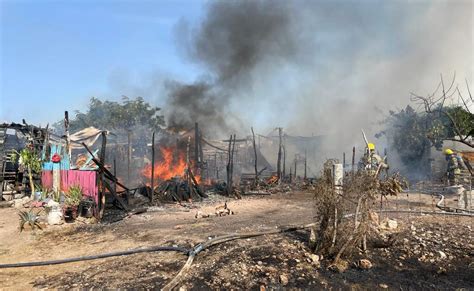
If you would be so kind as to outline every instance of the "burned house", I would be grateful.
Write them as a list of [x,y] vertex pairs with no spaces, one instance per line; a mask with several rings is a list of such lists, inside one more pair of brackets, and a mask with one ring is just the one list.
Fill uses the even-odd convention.
[[[26,147],[32,148],[37,152],[41,152],[47,136],[47,128],[43,128],[27,124],[24,120],[23,124],[13,123],[8,123],[0,124],[0,200],[10,200],[14,198],[18,198],[22,196],[24,192],[30,191],[26,178],[25,171],[14,158],[16,154]],[[33,179],[39,182],[39,176],[34,175]]]

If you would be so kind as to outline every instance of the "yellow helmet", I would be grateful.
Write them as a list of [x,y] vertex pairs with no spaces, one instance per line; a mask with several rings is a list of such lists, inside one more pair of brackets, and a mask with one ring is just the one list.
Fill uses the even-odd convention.
[[375,150],[375,144],[371,143],[368,143],[367,146],[369,150]]
[[450,155],[454,153],[451,149],[447,149],[444,151],[445,155]]

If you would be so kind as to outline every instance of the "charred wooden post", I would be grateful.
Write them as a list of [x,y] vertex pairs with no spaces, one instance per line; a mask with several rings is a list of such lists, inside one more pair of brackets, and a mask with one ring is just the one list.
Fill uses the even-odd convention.
[[289,176],[289,182],[292,183],[292,168],[290,165]]
[[279,181],[281,178],[281,174],[282,174],[281,170],[281,166],[282,150],[282,128],[280,127],[278,128],[279,136],[279,146],[278,150],[277,165],[277,174]]
[[255,137],[254,131],[252,126],[251,128],[253,138],[253,142],[254,156],[254,161],[255,179],[255,186],[259,185],[258,184],[258,171],[257,167],[258,163],[257,153]]
[[106,178],[111,180],[117,183],[117,185],[121,187],[127,191],[130,189],[123,184],[117,181],[119,180],[98,160],[95,157],[93,153],[84,142],[81,143],[83,146],[92,157],[92,161],[99,167],[99,170],[103,171],[105,175]]
[[233,164],[234,154],[235,148],[236,136],[235,134],[230,136],[229,143],[228,154],[227,175],[227,191],[228,195],[232,194],[233,192]]
[[[202,134],[200,130],[198,128],[198,141],[199,159],[199,163],[198,165],[200,170],[202,171],[204,164],[204,155],[202,145]],[[202,173],[198,173],[202,176],[204,174]]]
[[[98,209],[99,207],[99,218],[102,218],[105,207],[105,190],[106,192],[105,183],[105,176],[104,171],[100,171],[100,182],[101,188],[99,192],[98,203],[99,201]],[[99,159],[103,166],[104,164],[105,166],[105,160],[106,140],[106,133],[102,131],[101,135],[102,141]]]
[[127,168],[127,182],[129,185],[131,178],[131,168],[130,168],[132,152],[131,139],[131,130],[127,130]]
[[155,132],[153,132],[152,136],[151,153],[152,157],[151,158],[151,179],[150,183],[151,189],[150,198],[150,202],[153,203],[154,191],[154,179],[155,161]]
[[[231,172],[230,176],[231,182],[231,191],[233,188],[233,179],[234,161],[235,144],[236,142],[236,136],[234,133],[233,140],[232,148],[231,161],[231,168],[230,166]],[[236,197],[240,199],[241,197],[237,194],[235,192]]]
[[65,126],[66,144],[66,151],[70,160],[71,157],[71,148],[70,141],[69,124],[69,120],[68,111],[65,111],[64,126]]
[[295,155],[294,164],[294,177],[296,181],[297,175],[297,155]]
[[345,169],[346,165],[346,155],[344,151],[343,153],[343,169]]
[[227,180],[227,193],[229,196],[232,188],[230,184],[231,182],[231,175],[230,171],[231,163],[231,159],[232,141],[232,135],[230,135],[228,149],[228,160],[226,168]]
[[307,154],[305,149],[305,153],[304,166],[304,180],[308,179],[307,178]]
[[283,145],[283,165],[282,174],[283,178],[286,177],[286,147],[287,146]]
[[195,125],[195,129],[194,144],[194,164],[195,172],[198,173],[199,165],[200,165],[199,156],[199,131],[198,124],[196,121]]
[[353,174],[354,173],[355,167],[355,146],[353,146],[352,153],[352,166],[351,170]]
[[219,169],[217,163],[217,153],[215,153],[214,157],[214,161],[216,176],[216,180],[220,179],[219,178]]
[[[191,138],[189,136],[188,139],[186,151],[186,169],[185,176],[188,188],[190,192],[190,197],[192,197],[194,192],[194,188],[192,183],[190,165],[190,160],[189,156],[190,152],[190,142]],[[197,127],[197,122],[196,125]],[[195,142],[196,144],[196,139]]]
[[[113,162],[113,174],[116,178],[116,160],[114,157]],[[113,181],[114,192],[117,193],[117,185],[116,181]],[[127,202],[130,201],[128,196],[127,198]],[[127,194],[129,193],[128,191]]]

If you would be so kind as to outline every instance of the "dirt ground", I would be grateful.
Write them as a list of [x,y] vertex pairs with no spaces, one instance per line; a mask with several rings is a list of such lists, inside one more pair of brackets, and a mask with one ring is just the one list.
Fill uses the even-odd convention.
[[[442,215],[400,214],[382,214],[398,221],[396,244],[387,249],[372,249],[351,259],[349,269],[344,274],[328,270],[324,260],[318,261],[308,250],[308,230],[231,241],[218,245],[199,254],[195,259],[192,270],[178,287],[185,289],[278,289],[282,288],[391,289],[415,290],[422,289],[474,289],[474,242],[473,238],[474,218]],[[88,225],[79,223],[50,227],[42,231],[25,231],[19,234],[17,209],[11,208],[0,208],[0,264],[8,263],[58,259],[150,246],[181,246],[189,248],[212,237],[235,232],[246,232],[271,229],[283,225],[300,225],[314,222],[313,193],[288,193],[246,198],[240,200],[227,200],[228,206],[236,214],[228,216],[195,219],[196,212],[213,213],[216,206],[223,204],[223,200],[194,204],[192,209],[174,205],[152,208],[151,211],[110,224]],[[140,253],[128,256],[50,266],[9,269],[0,269],[0,289],[65,288],[91,288],[95,287],[152,289],[162,287],[172,279],[184,264],[187,257],[183,253]],[[424,194],[411,195],[386,200],[383,207],[418,210],[433,210],[433,196]],[[361,258],[369,259],[374,265],[370,270],[361,270],[352,263]]]

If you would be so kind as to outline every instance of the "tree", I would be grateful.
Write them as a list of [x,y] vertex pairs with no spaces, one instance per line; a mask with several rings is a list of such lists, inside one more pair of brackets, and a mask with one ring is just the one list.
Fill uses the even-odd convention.
[[[131,171],[130,167],[132,154],[132,144],[131,146],[132,135],[145,137],[153,132],[160,132],[161,126],[165,125],[164,117],[158,113],[160,113],[161,108],[152,106],[141,97],[132,100],[123,95],[122,102],[108,101],[109,100],[102,101],[94,97],[91,98],[86,112],[75,111],[76,115],[74,119],[70,120],[69,128],[72,133],[87,127],[93,126],[100,129],[112,131],[118,135],[126,134],[127,138],[128,147],[127,154],[127,183],[131,180],[130,175]],[[54,125],[56,129],[62,128],[62,120]],[[137,142],[144,142],[146,139],[141,139]]]
[[456,75],[449,86],[446,90],[442,75],[440,75],[440,82],[435,90],[432,94],[425,96],[421,96],[411,92],[412,100],[422,105],[425,111],[432,122],[432,126],[428,136],[435,145],[446,140],[458,142],[473,148],[474,144],[473,136],[474,132],[474,115],[472,111],[474,106],[474,100],[471,94],[468,82],[466,81],[466,87],[469,98],[464,97],[458,86],[454,87]]
[[[407,167],[407,172],[411,172],[410,169],[425,169],[429,166],[427,158],[433,143],[429,136],[433,129],[433,120],[424,112],[420,113],[416,112],[409,104],[405,109],[403,109],[398,112],[390,111],[389,115],[383,122],[385,129],[375,136],[378,137],[385,136],[391,149],[397,153],[403,165]],[[435,147],[440,148],[443,144],[438,142]]]
[[[151,130],[159,131],[161,127],[165,125],[164,117],[158,113],[160,113],[161,108],[152,106],[141,97],[132,100],[123,95],[122,102],[108,101],[102,101],[94,97],[91,98],[87,111],[84,113],[77,110],[75,118],[70,121],[70,131],[73,132],[87,127],[92,126],[102,129],[113,131],[131,131],[139,127],[144,127]],[[62,124],[61,120],[58,124]]]
[[32,147],[26,147],[19,152],[15,151],[12,157],[12,160],[17,161],[22,166],[26,167],[28,175],[32,197],[33,197],[35,192],[35,188],[33,178],[33,173],[39,173],[41,170],[41,160],[36,150]]

